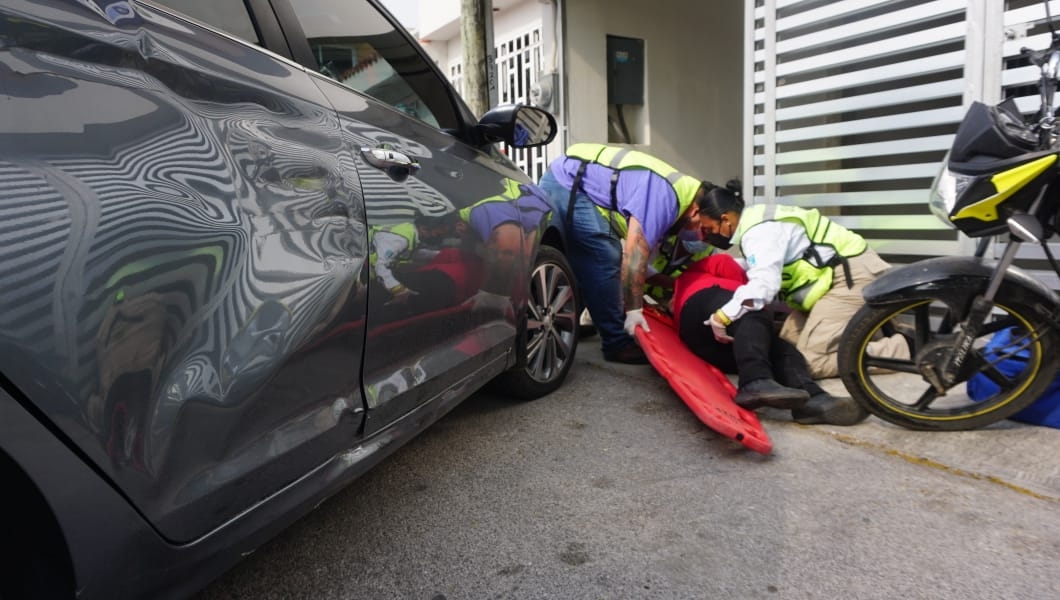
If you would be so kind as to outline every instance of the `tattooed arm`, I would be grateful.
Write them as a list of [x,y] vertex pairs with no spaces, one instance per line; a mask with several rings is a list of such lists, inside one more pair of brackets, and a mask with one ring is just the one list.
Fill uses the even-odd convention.
[[627,232],[624,245],[622,261],[622,297],[625,311],[642,308],[645,283],[650,249],[644,235],[640,222],[631,215],[628,219]]

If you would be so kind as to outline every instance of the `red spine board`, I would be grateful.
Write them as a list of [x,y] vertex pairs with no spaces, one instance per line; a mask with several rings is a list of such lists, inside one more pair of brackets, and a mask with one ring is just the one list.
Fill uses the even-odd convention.
[[671,318],[651,308],[645,308],[644,314],[652,331],[647,332],[642,328],[636,328],[637,339],[655,370],[666,379],[677,394],[701,421],[719,434],[739,442],[748,448],[762,454],[771,454],[772,443],[755,413],[737,406],[733,401],[736,390],[727,377],[718,369],[692,353],[681,340]]

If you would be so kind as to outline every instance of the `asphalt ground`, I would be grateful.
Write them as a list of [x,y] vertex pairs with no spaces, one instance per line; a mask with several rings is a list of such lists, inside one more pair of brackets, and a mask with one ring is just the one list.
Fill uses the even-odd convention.
[[[1025,494],[1060,501],[1060,430],[1007,420],[974,431],[938,432],[911,431],[871,416],[856,426],[813,425],[812,429],[844,443],[882,452],[925,467],[949,472],[970,478],[987,480]],[[578,359],[615,374],[631,376],[656,376],[651,367],[623,365],[606,361],[592,337],[580,344]],[[908,397],[915,397],[924,391],[924,383],[908,375],[877,375],[877,384],[900,397],[904,388]],[[780,423],[790,423],[790,412],[766,408],[758,411],[767,433],[771,434]],[[834,377],[817,382],[827,391],[835,395],[848,395],[841,380]],[[785,451],[774,443],[774,453]],[[736,385],[737,379],[730,375],[730,380]],[[1056,597],[1060,598],[1060,587]]]
[[[699,422],[651,367],[604,363],[594,338],[584,340],[567,383],[560,391],[534,402],[519,403],[481,393],[474,396],[376,468],[249,557],[199,596],[204,600],[235,598],[454,599],[803,598],[1045,599],[1058,597],[1060,586],[1060,431],[1008,422],[973,432],[937,433],[907,431],[872,418],[854,427],[799,426],[780,410],[759,413],[775,447],[772,456],[761,456],[715,433]],[[827,389],[841,391],[839,380],[826,380]]]

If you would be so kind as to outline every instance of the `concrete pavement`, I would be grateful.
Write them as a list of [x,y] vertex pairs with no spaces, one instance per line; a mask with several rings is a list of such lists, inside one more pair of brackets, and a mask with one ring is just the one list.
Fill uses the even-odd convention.
[[483,598],[522,600],[701,600],[709,598],[780,600],[830,599],[873,600],[1019,600],[1057,597],[1060,555],[1054,451],[1057,432],[1013,424],[976,432],[949,434],[908,432],[874,420],[849,428],[795,425],[780,411],[761,415],[775,446],[772,457],[756,454],[704,427],[651,368],[603,363],[595,339],[587,339],[563,388],[534,402],[518,402],[484,393],[475,395],[341,493],[254,554],[199,596],[199,600],[310,598],[314,600],[475,600]]
[[[1010,421],[1004,421],[979,430],[955,432],[929,432],[913,431],[896,426],[872,416],[860,424],[849,427],[822,425],[804,426],[793,423],[788,412],[774,409],[761,409],[759,416],[767,432],[773,437],[778,427],[803,427],[852,445],[899,457],[928,469],[937,469],[961,476],[987,481],[1031,496],[1060,501],[1060,429],[1036,426]],[[578,349],[578,360],[618,374],[659,378],[651,366],[627,365],[605,361],[599,348],[598,337],[583,338]],[[819,381],[826,391],[835,395],[848,395],[840,378]],[[896,386],[901,386],[901,375],[885,375]],[[774,453],[785,451],[774,440]]]

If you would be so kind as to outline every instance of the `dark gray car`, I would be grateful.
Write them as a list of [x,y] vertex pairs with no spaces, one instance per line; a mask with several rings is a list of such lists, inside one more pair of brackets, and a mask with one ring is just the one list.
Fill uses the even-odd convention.
[[577,342],[577,295],[547,201],[505,155],[550,142],[557,128],[552,115],[528,106],[499,106],[477,121],[419,46],[372,0],[3,0],[0,7],[0,471],[5,509],[0,516],[0,597],[178,597],[190,594],[489,382],[516,398],[534,399],[559,387],[572,362]]

